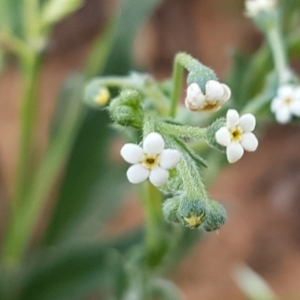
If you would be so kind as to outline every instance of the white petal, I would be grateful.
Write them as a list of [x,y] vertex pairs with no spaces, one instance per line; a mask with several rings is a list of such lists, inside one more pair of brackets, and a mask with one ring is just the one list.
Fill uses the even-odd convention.
[[282,104],[283,104],[283,100],[280,98],[276,97],[272,100],[271,105],[271,111],[274,112],[278,109],[279,109]]
[[226,120],[227,129],[228,127],[229,129],[233,127],[238,125],[239,123],[239,115],[237,111],[233,109],[230,109],[227,111]]
[[226,150],[227,158],[229,162],[229,163],[233,163],[237,161],[243,156],[244,152],[244,150],[241,144],[239,143],[234,142],[229,145]]
[[135,164],[141,161],[144,153],[142,148],[139,146],[135,144],[130,143],[126,143],[122,148],[120,152],[121,155],[126,162],[133,164]]
[[258,146],[258,141],[256,137],[253,133],[247,132],[249,133],[244,133],[242,136],[241,142],[240,142],[244,149],[248,151],[252,152],[256,150]]
[[254,130],[256,123],[256,119],[254,115],[250,113],[248,113],[241,116],[239,123],[240,126],[244,132],[250,132]]
[[166,170],[160,167],[156,167],[150,171],[150,174],[149,179],[151,183],[155,186],[159,186],[163,184],[168,180],[169,172]]
[[297,100],[293,102],[290,107],[290,110],[294,115],[299,117],[300,115],[300,100]]
[[294,90],[293,94],[296,99],[299,100],[300,100],[300,87],[295,87]]
[[205,101],[205,97],[204,95],[200,96],[202,95],[192,98],[186,97],[185,102],[186,107],[190,110],[195,111],[196,111],[204,105]]
[[291,97],[293,94],[293,86],[288,84],[280,86],[277,93],[280,98],[282,98]]
[[209,80],[206,84],[206,99],[209,101],[216,101],[222,99],[224,92],[223,86],[217,81],[213,80]]
[[175,167],[178,163],[180,161],[181,155],[179,151],[174,149],[164,149],[160,156],[160,166],[165,169],[170,169]]
[[289,108],[286,106],[281,106],[279,110],[278,108],[276,112],[275,111],[275,116],[277,121],[282,124],[284,124],[288,123],[291,119],[291,114]]
[[191,97],[192,98],[202,94],[203,96],[203,94],[201,90],[201,89],[197,83],[192,83],[192,84],[188,86],[187,91],[187,97]]
[[224,127],[226,126],[222,127],[215,133],[215,137],[217,142],[218,143],[223,146],[227,147],[230,143],[231,141],[231,137],[229,132],[227,128],[228,127]]
[[222,101],[225,102],[231,97],[231,89],[225,84],[221,84],[223,88],[223,92]]
[[136,184],[140,183],[144,181],[149,177],[150,171],[142,166],[141,164],[136,164],[132,166],[127,170],[127,177],[130,182],[134,184]]
[[148,134],[144,140],[143,143],[143,148],[145,153],[150,154],[159,154],[163,151],[165,144],[163,137],[158,133],[157,132],[153,132],[149,134]]

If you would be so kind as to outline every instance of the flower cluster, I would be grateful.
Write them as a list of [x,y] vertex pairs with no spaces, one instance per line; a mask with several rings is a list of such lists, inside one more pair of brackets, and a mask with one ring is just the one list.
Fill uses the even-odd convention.
[[271,106],[271,110],[275,115],[276,120],[280,123],[284,124],[290,122],[293,116],[300,117],[300,87],[289,84],[284,85],[280,86],[277,92],[277,96],[272,100]]
[[136,184],[140,183],[149,178],[150,181],[153,185],[158,186],[163,185],[168,180],[169,174],[169,170],[175,167],[180,160],[180,152],[174,149],[164,149],[165,145],[163,137],[158,132],[152,132],[146,136],[143,142],[143,146],[141,147],[135,144],[128,143],[123,146],[121,150],[121,155],[126,162],[133,164],[127,171],[127,177],[130,182]]
[[220,109],[220,107],[231,97],[231,92],[228,86],[217,81],[213,80],[208,80],[205,86],[205,94],[201,89],[197,83],[192,83],[187,89],[187,95],[185,100],[185,104],[188,109],[192,111],[205,111],[214,112]]
[[215,134],[216,141],[222,146],[226,147],[226,152],[227,158],[230,163],[233,163],[239,160],[244,154],[244,150],[249,151],[255,151],[258,145],[258,141],[256,137],[252,132],[255,128],[256,122],[255,116],[249,113],[244,115],[240,117],[236,110],[231,109],[227,111],[226,120],[226,126],[221,127]]

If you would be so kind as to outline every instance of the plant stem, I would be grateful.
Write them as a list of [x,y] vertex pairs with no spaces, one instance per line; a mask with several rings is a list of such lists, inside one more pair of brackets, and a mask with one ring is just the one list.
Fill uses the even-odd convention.
[[289,66],[287,58],[287,52],[286,52],[284,40],[281,33],[280,22],[280,20],[278,15],[278,13],[274,19],[274,22],[271,27],[267,29],[266,33],[271,50],[273,57],[274,62],[276,71],[278,75],[280,85],[285,83],[287,80],[287,73],[289,69]]
[[30,160],[32,154],[33,142],[37,120],[38,99],[37,94],[38,80],[42,57],[39,55],[33,57],[31,61],[23,67],[24,89],[24,96],[21,111],[21,136],[19,149],[19,156],[17,174],[16,192],[14,198],[14,205],[18,205],[21,204],[26,196],[26,192],[30,182],[32,166],[30,164]]
[[170,114],[169,112],[170,117],[174,118],[176,116],[178,103],[179,97],[180,94],[184,68],[181,64],[181,58],[180,53],[176,55],[174,62],[173,73],[172,78],[173,84],[173,88],[171,96],[171,101]]
[[161,261],[164,256],[166,248],[165,240],[163,234],[164,230],[163,221],[164,223],[162,212],[162,198],[160,192],[151,183],[147,181],[143,186],[143,195],[142,199],[145,211],[146,225],[146,240],[145,240],[147,252],[147,265],[152,268],[158,265]]
[[176,125],[168,123],[162,122],[157,122],[156,125],[158,129],[159,127],[159,131],[165,134],[181,137],[187,137],[199,140],[206,141],[207,139],[207,132],[206,128],[204,128],[189,126]]

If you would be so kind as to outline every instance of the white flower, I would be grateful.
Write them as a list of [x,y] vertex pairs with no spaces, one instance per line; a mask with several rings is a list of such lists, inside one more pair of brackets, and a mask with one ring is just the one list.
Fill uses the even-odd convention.
[[246,14],[251,17],[253,17],[257,16],[260,12],[265,11],[267,11],[273,8],[277,5],[277,1],[275,0],[246,0],[245,4],[246,10]]
[[284,124],[289,122],[292,118],[293,115],[300,117],[300,86],[296,87],[289,84],[284,85],[280,86],[277,92],[277,96],[272,100],[271,106],[271,110],[275,115],[276,120],[280,123]]
[[240,117],[237,111],[233,109],[229,109],[227,113],[226,118],[226,126],[221,127],[215,134],[216,141],[221,145],[226,147],[226,152],[227,158],[230,163],[234,163],[240,159],[244,153],[244,150],[249,151],[255,151],[258,145],[258,141],[256,137],[252,132],[255,128],[256,122],[255,116],[249,113],[245,114]]
[[127,177],[130,182],[136,184],[143,182],[148,178],[153,185],[158,186],[162,185],[167,181],[169,174],[168,170],[174,168],[180,160],[180,152],[174,149],[164,149],[165,145],[163,137],[159,133],[153,132],[146,136],[143,142],[143,146],[141,148],[139,145],[128,143],[123,146],[121,150],[121,155],[126,162],[133,164],[127,171]]
[[205,95],[197,83],[192,83],[187,89],[187,95],[185,100],[185,104],[188,109],[192,111],[207,111],[214,112],[220,109],[220,107],[231,97],[231,92],[230,88],[226,85],[214,80],[210,80],[206,82],[205,91]]

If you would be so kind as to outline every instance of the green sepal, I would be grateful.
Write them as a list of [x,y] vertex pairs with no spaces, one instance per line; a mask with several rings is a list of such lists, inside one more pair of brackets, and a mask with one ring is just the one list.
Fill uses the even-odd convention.
[[207,231],[213,231],[218,229],[222,227],[225,223],[227,219],[227,215],[226,211],[222,205],[218,202],[213,200],[210,200],[208,204],[208,209],[207,214],[205,220],[203,224],[203,228]]
[[187,84],[188,86],[193,83],[197,83],[203,92],[205,93],[206,88],[205,88],[207,81],[212,80],[217,80],[217,77],[214,71],[208,67],[202,64],[196,59],[186,53],[180,53],[176,55],[176,60],[189,71],[187,78]]
[[143,119],[144,115],[142,105],[142,96],[138,91],[130,89],[126,89],[128,90],[123,90],[119,96],[111,101],[109,108],[109,112],[112,119],[117,123],[123,126],[131,126],[135,128],[142,128],[143,124]]
[[166,220],[170,222],[180,223],[180,220],[177,213],[178,211],[180,200],[180,198],[175,196],[176,197],[170,198],[168,199],[163,202],[163,206],[162,211],[163,209],[163,214]]
[[222,152],[225,152],[226,148],[218,143],[217,142],[215,136],[216,132],[222,127],[226,125],[226,119],[224,118],[219,118],[209,126],[207,128],[207,140],[209,145],[214,148]]

